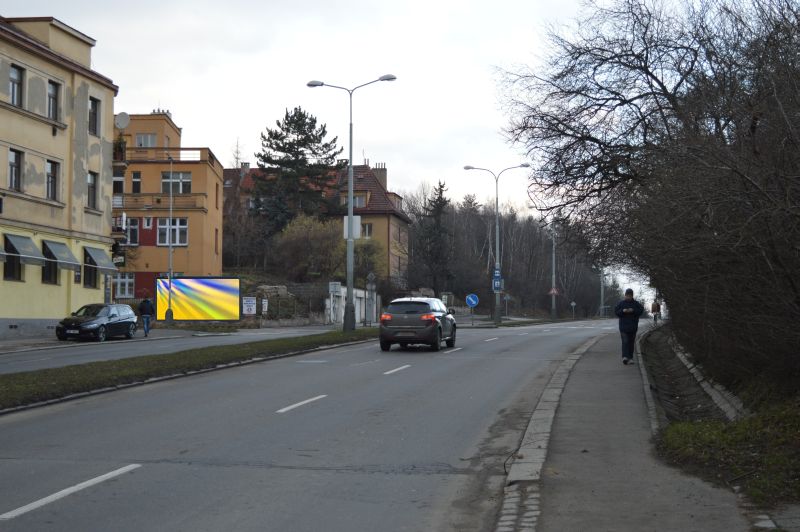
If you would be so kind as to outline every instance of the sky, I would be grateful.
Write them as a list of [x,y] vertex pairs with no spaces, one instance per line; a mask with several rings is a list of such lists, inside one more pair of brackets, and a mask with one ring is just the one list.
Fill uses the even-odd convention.
[[[351,88],[392,73],[397,81],[376,83],[356,90],[353,97],[353,163],[387,164],[389,188],[402,194],[417,191],[423,182],[434,186],[439,179],[447,185],[450,199],[459,202],[465,194],[475,194],[480,202],[494,204],[496,183],[488,172],[463,170],[465,164],[497,171],[526,162],[522,148],[507,143],[502,132],[508,122],[499,87],[500,72],[534,65],[541,60],[547,26],[567,24],[576,15],[577,1],[515,0],[408,0],[387,2],[370,0],[216,1],[202,0],[123,3],[92,0],[4,0],[0,12],[3,17],[52,16],[98,41],[92,52],[92,67],[119,86],[114,112],[148,113],[157,108],[169,110],[182,132],[183,147],[209,147],[226,167],[232,167],[237,140],[244,160],[255,166],[254,153],[261,150],[260,134],[284,116],[285,110],[300,106],[327,126],[329,138],[337,137],[345,159],[348,155],[348,94],[330,87],[308,88],[305,84],[312,79]],[[505,171],[499,182],[500,203],[527,209],[527,169]]]

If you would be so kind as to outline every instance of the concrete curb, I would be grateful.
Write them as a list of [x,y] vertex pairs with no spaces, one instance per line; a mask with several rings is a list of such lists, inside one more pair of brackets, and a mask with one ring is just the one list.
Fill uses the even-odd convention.
[[514,460],[510,468],[506,481],[507,486],[520,482],[535,482],[540,479],[542,468],[546,459],[552,426],[560,399],[570,373],[574,366],[584,353],[597,343],[606,334],[600,334],[584,343],[564,360],[552,376],[544,390],[530,419],[520,447],[514,454]]
[[661,428],[659,419],[658,410],[652,391],[651,385],[645,364],[643,359],[641,347],[641,343],[653,330],[652,328],[641,335],[637,335],[636,342],[636,356],[642,378],[643,388],[648,414],[652,436],[656,436]]
[[[0,349],[0,355],[14,354],[38,350],[46,350],[79,347],[82,345],[76,342],[71,344],[65,343],[52,344],[52,343],[35,344],[18,349],[6,350]],[[183,335],[170,335],[172,336],[152,337],[135,337],[131,339],[125,340],[125,342],[152,341],[181,338],[186,337]]]

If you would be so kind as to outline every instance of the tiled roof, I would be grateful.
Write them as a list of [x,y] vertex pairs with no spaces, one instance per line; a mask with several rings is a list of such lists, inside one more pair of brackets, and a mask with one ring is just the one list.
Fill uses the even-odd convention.
[[[402,219],[408,223],[412,222],[407,215],[393,203],[388,194],[388,191],[378,179],[372,170],[368,165],[353,165],[354,183],[353,187],[354,193],[361,192],[368,192],[368,202],[365,207],[353,209],[354,214],[362,215],[377,214],[392,214]],[[339,185],[340,193],[347,193],[347,180],[348,172],[346,168],[339,173]]]

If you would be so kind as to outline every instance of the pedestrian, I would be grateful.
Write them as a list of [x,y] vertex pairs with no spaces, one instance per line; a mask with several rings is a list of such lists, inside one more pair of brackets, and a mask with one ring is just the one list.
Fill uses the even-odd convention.
[[658,321],[661,317],[661,306],[658,300],[654,300],[651,306],[651,314],[653,315],[654,325],[657,325]]
[[155,310],[153,304],[150,300],[147,294],[145,294],[145,298],[141,301],[138,307],[139,312],[142,319],[144,332],[146,338],[149,334],[151,317],[155,314]]
[[619,329],[622,341],[622,362],[626,365],[632,362],[634,352],[636,335],[638,328],[638,321],[644,311],[643,305],[634,299],[633,289],[629,288],[625,292],[625,298],[617,303],[615,309],[615,313],[619,319]]

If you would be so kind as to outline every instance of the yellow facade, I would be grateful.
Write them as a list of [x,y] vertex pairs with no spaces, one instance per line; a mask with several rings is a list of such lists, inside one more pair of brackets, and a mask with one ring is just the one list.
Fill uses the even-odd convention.
[[[173,276],[218,276],[222,275],[223,168],[209,148],[181,148],[181,129],[174,124],[168,111],[157,110],[150,114],[130,115],[130,122],[116,133],[117,153],[124,154],[124,166],[115,162],[117,186],[114,196],[114,219],[119,226],[124,212],[126,229],[118,235],[128,240],[122,247],[126,266],[119,268],[123,274],[133,274],[133,278],[116,286],[115,299],[136,298],[154,295],[155,278],[167,275],[169,269],[168,231],[170,212],[169,175],[173,176],[172,220],[185,221],[185,233],[179,228],[173,247]],[[139,228],[135,235],[130,228],[132,222]]]
[[[111,218],[113,107],[117,87],[108,79],[90,69],[92,39],[53,18],[0,19],[0,181],[0,268],[3,272],[0,284],[0,338],[42,333],[51,334],[56,322],[85,303],[100,302],[107,298],[104,269],[97,268],[85,253],[88,248],[108,253],[111,243]],[[30,240],[52,272],[45,280],[44,266],[28,263],[7,240],[8,236]],[[45,247],[45,241],[64,245],[79,263],[77,274],[65,263],[55,261]],[[85,286],[86,280],[96,278],[96,286]],[[88,184],[90,172],[93,185]],[[18,80],[16,90],[12,80]]]

